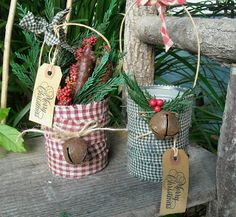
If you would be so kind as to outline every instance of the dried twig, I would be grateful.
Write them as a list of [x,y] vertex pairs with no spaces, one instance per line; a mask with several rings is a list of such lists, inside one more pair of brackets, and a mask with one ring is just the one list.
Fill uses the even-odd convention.
[[1,101],[1,108],[6,108],[7,104],[7,96],[8,88],[9,72],[9,68],[10,50],[11,40],[13,24],[15,15],[17,0],[11,0],[10,6],[7,23],[6,26],[5,36],[4,45],[3,64],[2,79]]
[[[66,7],[66,8],[70,8],[71,9],[67,15],[65,20],[67,21],[65,22],[69,22],[71,15],[72,10],[72,6],[73,0],[67,0]],[[67,34],[67,30],[68,26],[65,27],[65,31]]]

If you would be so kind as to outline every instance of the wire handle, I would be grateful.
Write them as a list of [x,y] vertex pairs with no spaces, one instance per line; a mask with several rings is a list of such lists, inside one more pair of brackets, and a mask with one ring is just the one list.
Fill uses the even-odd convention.
[[[200,40],[199,33],[197,29],[197,27],[189,11],[186,7],[187,6],[183,6],[183,8],[189,17],[193,26],[194,31],[196,36],[197,42],[197,62],[195,75],[193,85],[192,89],[193,87],[194,89],[196,85],[198,80],[200,67],[201,51]],[[122,42],[122,34],[124,27],[124,23],[128,15],[128,14],[134,6],[135,5],[137,4],[137,1],[134,1],[128,8],[122,20],[119,33],[119,48],[121,53],[123,53]]]
[[57,25],[54,27],[54,31],[56,32],[59,30],[56,30],[60,27],[71,26],[77,26],[86,28],[94,32],[98,35],[105,41],[109,48],[110,50],[111,48],[111,46],[107,38],[101,33],[95,29],[87,25],[78,23],[63,23],[65,24]]
[[[54,26],[54,30],[55,32],[58,36],[59,38],[59,33],[58,29],[61,27],[73,26],[77,26],[86,28],[94,32],[102,38],[106,43],[110,50],[111,48],[111,46],[107,38],[101,33],[95,29],[91,27],[84,24],[76,23],[63,23],[65,24],[56,25]],[[51,65],[55,65],[54,64],[56,60],[56,57],[59,49],[57,45],[54,51],[53,57],[51,60],[51,55],[53,48],[53,46],[52,46],[49,53],[49,61]],[[40,53],[38,66],[40,67],[42,59],[43,50],[45,45],[45,41],[44,41],[41,47]]]

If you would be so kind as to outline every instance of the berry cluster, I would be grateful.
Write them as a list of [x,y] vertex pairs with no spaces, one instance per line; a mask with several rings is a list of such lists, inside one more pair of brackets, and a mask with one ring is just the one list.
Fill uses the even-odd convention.
[[85,38],[82,43],[82,47],[84,47],[88,45],[90,45],[94,46],[96,44],[97,40],[96,36],[93,35],[89,38]]
[[74,91],[75,91],[76,83],[78,79],[77,73],[76,70],[76,64],[73,64],[70,68],[69,75],[66,79],[66,84],[63,88],[59,87],[57,94],[58,105],[70,105],[72,102],[72,98],[71,96]]
[[149,101],[149,105],[154,108],[154,112],[157,113],[161,111],[161,108],[164,104],[164,100],[163,99],[159,99],[151,98]]
[[77,49],[75,55],[77,57],[75,57],[77,61],[81,61],[80,60],[85,51],[88,46],[94,46],[96,44],[97,40],[96,36],[93,35],[89,38],[85,38],[82,43],[82,47]]
[[57,94],[58,105],[70,105],[72,102],[72,96],[75,91],[78,78],[78,71],[81,58],[85,51],[88,46],[93,46],[96,44],[97,40],[98,39],[94,36],[92,36],[89,38],[84,39],[82,43],[82,47],[77,49],[75,55],[75,57],[77,61],[76,63],[70,66],[69,75],[66,79],[65,83],[67,84],[63,87],[64,88],[59,87]]

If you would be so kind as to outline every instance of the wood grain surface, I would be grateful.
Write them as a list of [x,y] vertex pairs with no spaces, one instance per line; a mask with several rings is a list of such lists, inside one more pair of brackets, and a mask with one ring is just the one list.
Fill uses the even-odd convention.
[[[126,164],[126,146],[127,136],[124,134],[115,134],[109,135],[111,147],[110,156],[110,162],[107,168],[97,174],[78,180],[69,180],[56,177],[51,174],[47,167],[47,162],[44,144],[44,139],[41,137],[32,139],[27,141],[30,151],[25,154],[18,154],[12,153],[0,159],[0,217],[59,217],[63,212],[67,212],[70,217],[157,217],[160,205],[161,183],[142,182],[127,173]],[[216,157],[207,151],[197,146],[191,146],[189,149],[190,161],[190,189],[188,201],[188,207],[200,204],[205,203],[215,198],[215,167]]]

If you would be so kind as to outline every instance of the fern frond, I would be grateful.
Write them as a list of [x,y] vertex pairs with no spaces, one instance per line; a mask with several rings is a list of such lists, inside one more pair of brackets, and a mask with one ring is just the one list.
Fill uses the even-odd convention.
[[55,1],[54,0],[50,0],[49,2],[49,0],[45,0],[45,14],[49,22],[51,22],[54,16]]
[[24,7],[19,3],[17,3],[17,13],[20,17],[21,18],[22,18],[27,14],[28,10],[28,9]]
[[118,1],[116,0],[112,0],[108,9],[105,13],[104,15],[103,22],[101,24],[97,25],[97,30],[101,32],[101,33],[105,33],[109,25],[111,16],[114,14],[114,11],[118,4]]
[[25,31],[23,31],[26,41],[29,47],[28,53],[22,53],[16,52],[15,54],[18,59],[21,60],[22,64],[18,64],[14,62],[11,65],[13,73],[15,74],[20,81],[23,86],[30,90],[30,93],[33,89],[34,83],[36,77],[38,65],[38,59],[40,51],[40,45],[38,41],[36,40],[32,34]]
[[97,88],[96,89],[96,90],[93,97],[92,96],[93,101],[100,101],[102,100],[108,95],[114,91],[118,89],[116,88],[124,83],[124,80],[122,76],[121,75],[110,79],[108,82],[101,85]]
[[[20,81],[22,84],[24,86],[29,89],[33,89],[33,82],[30,78],[30,77],[27,72],[27,71],[23,65],[20,65],[16,63],[12,63],[11,66],[14,73]],[[24,71],[24,73],[21,72]]]

